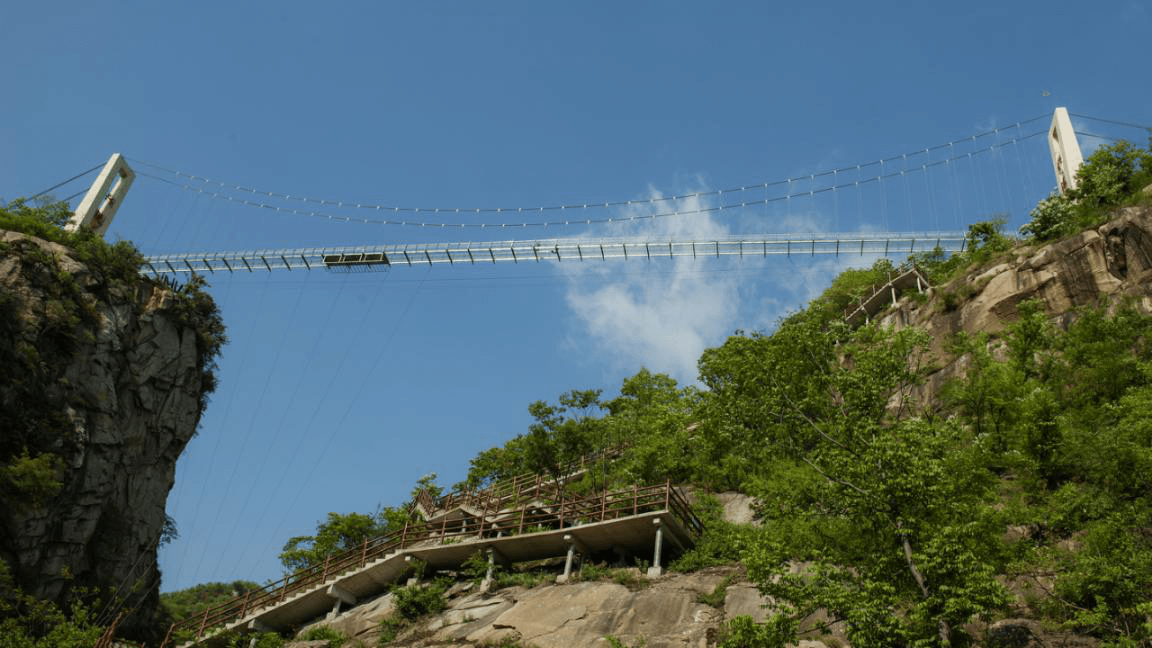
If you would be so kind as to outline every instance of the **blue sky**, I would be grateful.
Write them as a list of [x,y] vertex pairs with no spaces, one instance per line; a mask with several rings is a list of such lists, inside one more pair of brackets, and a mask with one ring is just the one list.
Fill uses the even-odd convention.
[[[1010,140],[1045,127],[1047,118],[970,143],[962,139],[1067,107],[1074,113],[1127,122],[1152,123],[1152,86],[1144,81],[1152,10],[1146,2],[793,3],[733,2],[335,2],[322,5],[288,0],[274,3],[43,2],[0,7],[0,76],[6,84],[0,122],[0,199],[33,194],[122,151],[142,173],[109,234],[135,241],[146,253],[335,245],[594,236],[709,237],[742,232],[963,229],[969,222],[1007,212],[1012,229],[1025,222],[1028,206],[1054,186],[1042,139]],[[803,306],[839,268],[872,259],[798,259],[403,268],[375,274],[284,273],[211,278],[232,338],[221,359],[221,386],[181,463],[168,505],[181,537],[161,550],[165,591],[207,581],[278,578],[277,551],[290,536],[309,533],[328,511],[363,512],[402,503],[419,476],[435,471],[445,485],[462,479],[470,456],[527,430],[527,404],[575,388],[613,389],[643,366],[693,382],[695,356],[737,329],[769,330],[779,315]],[[806,176],[834,169],[837,184],[906,169],[906,177],[709,215],[641,220],[610,227],[465,229],[356,224],[250,208],[177,188],[155,178],[207,187],[150,165],[263,190],[374,205],[434,207],[515,207],[631,200],[797,179],[780,187],[741,193],[751,202],[826,187]],[[1078,129],[1145,142],[1141,130],[1078,118]],[[578,213],[619,218],[650,215],[659,209],[643,206]],[[705,196],[675,203],[684,212],[726,201]],[[501,225],[539,220],[501,214],[481,221]],[[378,213],[325,207],[325,211],[375,219]],[[62,198],[85,187],[82,179],[57,191]],[[995,152],[965,156],[987,144],[1002,144]],[[943,155],[955,161],[917,171]]]

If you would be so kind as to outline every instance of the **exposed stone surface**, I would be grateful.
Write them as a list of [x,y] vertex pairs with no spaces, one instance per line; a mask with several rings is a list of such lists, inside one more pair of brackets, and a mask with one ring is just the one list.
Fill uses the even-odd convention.
[[[714,569],[692,574],[671,574],[643,584],[634,590],[614,582],[603,581],[544,586],[534,588],[510,587],[487,594],[464,592],[449,600],[448,610],[406,631],[393,646],[495,646],[504,641],[519,641],[521,645],[542,648],[565,648],[573,646],[608,646],[606,636],[612,636],[631,646],[643,641],[648,648],[677,647],[704,648],[726,617],[725,611],[699,602],[698,596],[710,593],[728,576],[739,572],[734,569]],[[365,645],[376,645],[379,623],[391,613],[391,606],[378,603],[388,595],[323,622]]]
[[[932,339],[933,352],[942,362],[938,371],[928,377],[917,396],[921,402],[930,402],[941,386],[954,376],[963,373],[966,357],[954,358],[947,353],[948,342],[959,332],[998,334],[1017,319],[1019,303],[1035,298],[1043,301],[1047,313],[1053,317],[1066,317],[1078,307],[1096,305],[1104,298],[1129,297],[1143,312],[1152,313],[1152,210],[1141,206],[1121,209],[1116,218],[1102,226],[1042,247],[1024,246],[1015,249],[1011,258],[993,266],[933,288],[930,297],[922,303],[912,298],[903,298],[895,306],[877,317],[878,324],[897,330],[912,326],[925,330]],[[946,306],[949,300],[956,304],[952,310]]]
[[[195,331],[179,323],[171,291],[148,281],[110,282],[71,257],[69,248],[16,233],[0,231],[0,292],[18,311],[4,320],[13,337],[0,342],[5,353],[39,351],[42,370],[52,384],[41,395],[52,411],[65,413],[52,430],[22,430],[22,444],[61,456],[65,465],[60,493],[46,501],[0,510],[0,557],[8,563],[21,587],[42,599],[65,600],[72,585],[119,591],[138,612],[120,625],[131,634],[155,614],[158,604],[157,545],[166,522],[165,503],[173,482],[176,460],[197,428],[204,385]],[[83,316],[75,329],[80,341],[46,351],[43,331],[60,326],[63,298]],[[12,408],[11,395],[19,393],[14,383],[0,384],[0,403]]]
[[738,524],[755,523],[754,498],[744,494],[735,492],[726,492],[714,495],[723,508],[722,515],[726,521]]

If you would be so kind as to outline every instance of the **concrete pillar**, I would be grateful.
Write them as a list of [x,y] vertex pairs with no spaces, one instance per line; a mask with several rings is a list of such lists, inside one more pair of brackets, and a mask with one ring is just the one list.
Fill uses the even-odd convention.
[[334,600],[333,608],[328,615],[328,619],[333,619],[340,613],[341,603],[345,603],[350,606],[354,606],[356,602],[356,597],[350,592],[339,587],[337,584],[333,583],[326,590],[326,594]]
[[573,544],[569,544],[566,557],[564,572],[559,582],[567,582],[570,577],[575,555],[575,547]]
[[652,521],[656,529],[654,546],[653,563],[648,569],[647,574],[648,578],[653,578],[661,576],[663,572],[661,561],[662,557],[663,531],[661,518],[657,518]]
[[1082,154],[1066,108],[1058,107],[1054,112],[1048,135],[1048,141],[1055,174],[1060,192],[1064,194],[1077,187],[1076,174],[1083,162]]
[[587,547],[577,538],[572,534],[564,534],[564,541],[568,543],[568,547],[564,571],[563,575],[557,577],[556,582],[561,583],[567,583],[570,579],[575,556],[578,551],[582,555],[588,555]]
[[64,230],[75,232],[82,226],[88,227],[103,236],[134,180],[136,174],[128,166],[121,154],[115,153],[110,158],[79,205]]
[[490,546],[487,550],[488,558],[488,563],[485,577],[481,584],[480,589],[482,593],[488,592],[491,588],[493,581],[495,566],[495,552]]

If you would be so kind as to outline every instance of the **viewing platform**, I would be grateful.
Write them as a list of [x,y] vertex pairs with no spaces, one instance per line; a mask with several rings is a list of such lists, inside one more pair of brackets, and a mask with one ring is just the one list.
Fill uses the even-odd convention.
[[649,575],[660,575],[665,558],[692,548],[703,527],[680,491],[669,483],[582,496],[564,496],[557,482],[540,477],[530,483],[518,483],[510,495],[507,482],[470,495],[456,493],[442,498],[417,497],[413,509],[433,508],[434,520],[408,524],[393,533],[366,541],[361,546],[172,625],[162,646],[222,646],[229,631],[241,633],[288,630],[378,595],[413,570],[416,559],[434,570],[458,570],[476,553],[486,554],[489,564],[506,564],[566,556],[563,582],[571,574],[574,558],[609,551],[652,557]]

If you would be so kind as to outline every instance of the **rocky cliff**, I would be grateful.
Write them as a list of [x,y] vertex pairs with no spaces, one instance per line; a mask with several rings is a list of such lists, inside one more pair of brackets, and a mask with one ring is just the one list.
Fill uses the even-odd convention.
[[[120,624],[122,635],[146,638],[158,609],[157,548],[168,527],[165,506],[179,454],[196,431],[206,391],[211,388],[211,352],[206,352],[204,335],[197,331],[188,296],[136,275],[131,258],[119,263],[83,263],[73,249],[14,232],[0,232],[0,554],[18,585],[36,597],[66,603],[83,587],[102,594],[97,610],[125,609],[132,613]],[[105,256],[118,252],[96,242]],[[104,607],[109,594],[118,599],[113,607]]]
[[964,369],[965,358],[952,358],[946,349],[957,332],[998,334],[1018,317],[1018,304],[1038,298],[1051,318],[1073,318],[1078,307],[1097,305],[1103,300],[1131,299],[1143,313],[1152,313],[1152,208],[1130,206],[1119,211],[1116,218],[1101,226],[1047,245],[1020,245],[990,267],[984,267],[931,290],[927,301],[906,297],[877,317],[879,324],[897,330],[908,327],[919,327],[930,335],[940,369],[930,376],[918,399],[930,403],[941,386]]

